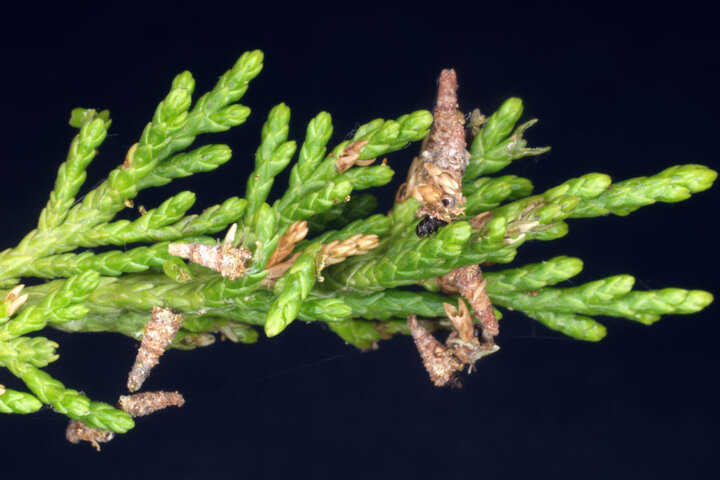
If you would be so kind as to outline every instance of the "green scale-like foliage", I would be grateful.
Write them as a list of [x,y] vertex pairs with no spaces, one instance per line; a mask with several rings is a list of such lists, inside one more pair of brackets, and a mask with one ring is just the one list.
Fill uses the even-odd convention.
[[[37,225],[16,247],[0,252],[0,299],[24,278],[49,279],[21,291],[29,297],[20,309],[12,307],[12,294],[0,303],[0,364],[25,383],[27,392],[6,389],[0,397],[1,413],[31,413],[48,404],[56,411],[93,427],[124,433],[135,425],[128,413],[90,399],[49,376],[42,368],[57,359],[62,347],[43,336],[27,336],[49,326],[71,332],[111,331],[140,339],[153,306],[170,307],[186,314],[173,346],[185,350],[212,343],[215,333],[237,342],[256,342],[260,326],[268,336],[276,336],[296,320],[326,322],[343,340],[365,349],[396,333],[408,334],[405,318],[412,313],[434,321],[435,328],[448,328],[442,303],[457,304],[457,297],[440,293],[435,278],[462,266],[483,262],[510,263],[521,245],[530,240],[551,240],[568,234],[568,220],[611,214],[624,215],[655,202],[677,202],[710,187],[717,173],[701,165],[678,165],[651,176],[613,182],[607,174],[591,173],[565,182],[534,196],[531,180],[510,174],[489,177],[521,158],[544,153],[548,148],[528,148],[523,134],[536,120],[518,124],[524,107],[518,98],[507,100],[478,131],[469,146],[471,158],[462,183],[466,215],[425,238],[416,237],[418,202],[412,197],[386,214],[376,213],[377,197],[361,190],[387,185],[394,176],[394,160],[337,171],[336,160],[352,142],[366,141],[358,160],[379,158],[425,138],[434,119],[423,109],[391,120],[375,119],[359,127],[352,138],[329,148],[333,130],[331,115],[324,111],[309,121],[302,144],[289,138],[290,108],[282,103],[271,109],[264,125],[244,198],[233,197],[194,214],[195,193],[181,191],[133,220],[114,219],[142,190],[220,167],[233,156],[227,145],[207,145],[188,150],[198,135],[223,131],[244,123],[251,110],[237,103],[262,67],[262,52],[246,52],[212,89],[192,104],[195,82],[190,72],[179,74],[125,161],[110,172],[106,180],[76,201],[90,165],[111,124],[108,111],[75,109],[70,124],[79,129]],[[651,325],[663,315],[698,312],[713,300],[708,292],[673,288],[636,292],[633,276],[618,275],[570,287],[557,286],[581,272],[583,265],[579,258],[557,257],[540,263],[509,268],[486,267],[487,291],[499,319],[503,308],[519,311],[554,330],[577,339],[596,341],[606,336],[606,328],[592,317],[613,316]],[[169,242],[215,244],[218,240],[210,236],[227,230],[234,223],[252,256],[243,277],[228,279],[206,268],[168,255]],[[310,235],[295,246],[296,262],[274,281],[266,282],[268,261],[292,222],[307,220]],[[323,269],[322,245],[361,234],[379,236],[378,247]],[[289,166],[289,183],[281,196],[269,199],[276,177]],[[478,230],[468,220],[484,211],[493,214]],[[87,249],[106,246],[102,254]]]

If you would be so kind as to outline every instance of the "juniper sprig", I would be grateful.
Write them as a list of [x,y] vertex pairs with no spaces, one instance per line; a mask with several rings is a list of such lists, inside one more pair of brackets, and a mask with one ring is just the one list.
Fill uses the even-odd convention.
[[[260,329],[271,338],[298,320],[323,322],[345,341],[362,349],[377,348],[378,342],[397,333],[413,335],[417,344],[433,346],[422,356],[437,385],[456,384],[456,370],[496,350],[486,317],[502,318],[502,309],[519,311],[551,329],[580,340],[599,341],[607,330],[595,317],[612,316],[650,325],[665,315],[699,312],[713,300],[709,292],[676,288],[634,290],[633,276],[617,275],[569,287],[560,285],[583,270],[581,259],[562,256],[529,265],[499,266],[513,261],[520,246],[531,240],[547,241],[567,235],[573,220],[611,214],[624,215],[657,202],[678,202],[710,187],[718,174],[703,165],[677,165],[651,176],[613,182],[608,175],[591,172],[534,195],[531,180],[510,173],[492,176],[524,157],[542,154],[549,148],[529,148],[523,135],[536,119],[518,125],[524,109],[520,99],[510,98],[488,118],[475,111],[466,127],[461,123],[453,88],[448,86],[434,113],[420,109],[392,120],[374,119],[358,127],[352,138],[330,146],[333,130],[331,114],[322,111],[309,121],[303,141],[290,140],[291,109],[282,103],[272,108],[264,124],[244,198],[234,197],[194,213],[196,194],[185,190],[127,220],[116,218],[144,190],[223,166],[233,155],[228,145],[191,146],[199,135],[224,131],[243,123],[251,112],[238,102],[263,67],[261,51],[246,52],[210,91],[193,101],[195,82],[189,71],[178,75],[136,143],[129,145],[126,157],[100,184],[78,199],[89,166],[112,126],[108,110],[73,109],[69,123],[78,130],[36,227],[17,245],[0,253],[0,365],[24,382],[27,392],[0,387],[0,412],[28,414],[46,405],[73,420],[67,435],[73,441],[105,442],[135,425],[124,395],[118,408],[92,400],[42,370],[62,354],[60,345],[35,333],[50,327],[70,332],[116,332],[155,346],[151,360],[140,354],[131,375],[133,391],[138,388],[169,342],[171,348],[190,349],[211,344],[218,334],[234,342],[255,343]],[[410,172],[389,213],[377,213],[378,197],[361,190],[387,186],[398,168]],[[427,137],[435,119],[438,126],[408,169],[381,158]],[[168,334],[158,341],[152,321],[161,311],[177,320]],[[183,405],[180,393],[138,393],[164,405]],[[271,190],[289,166],[288,184],[281,194],[271,199]],[[457,157],[445,167],[437,156],[452,144]],[[463,285],[457,273],[467,266],[472,283]],[[431,335],[438,330],[451,331],[444,344]],[[485,304],[488,312],[466,310]],[[222,242],[212,236],[227,231]],[[442,145],[442,134],[453,141]],[[158,408],[140,408],[146,414]]]

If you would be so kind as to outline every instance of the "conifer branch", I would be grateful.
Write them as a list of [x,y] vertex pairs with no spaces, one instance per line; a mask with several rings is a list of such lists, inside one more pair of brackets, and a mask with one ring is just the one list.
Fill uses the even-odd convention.
[[[228,145],[191,146],[200,135],[224,131],[244,123],[251,111],[238,103],[262,68],[262,52],[245,52],[212,89],[192,102],[196,83],[189,71],[177,75],[139,139],[126,145],[127,152],[102,182],[79,198],[87,172],[111,126],[109,112],[78,108],[72,111],[70,124],[78,129],[37,226],[19,244],[0,253],[0,365],[26,384],[26,393],[0,385],[0,412],[28,414],[48,405],[71,420],[66,433],[71,442],[87,441],[96,447],[135,426],[134,417],[185,401],[178,392],[145,392],[119,398],[120,409],[91,399],[50,376],[43,368],[68,352],[44,335],[47,326],[70,332],[116,332],[142,342],[138,357],[129,375],[128,389],[137,390],[167,347],[188,350],[211,345],[217,337],[241,343],[256,342],[261,331],[272,338],[294,322],[322,321],[343,340],[362,349],[379,348],[379,342],[396,334],[412,335],[434,384],[458,384],[457,372],[497,349],[502,308],[523,313],[549,328],[580,340],[599,341],[608,331],[596,317],[613,316],[649,325],[663,316],[701,311],[714,299],[709,292],[677,288],[637,291],[631,275],[616,275],[570,287],[561,284],[582,271],[582,260],[561,256],[530,265],[492,266],[512,262],[522,245],[533,240],[549,241],[567,235],[573,220],[611,214],[626,215],[652,203],[681,201],[710,187],[718,174],[703,165],[676,165],[650,176],[614,181],[604,173],[588,173],[534,195],[532,181],[509,173],[490,177],[523,157],[538,155],[549,149],[529,147],[524,135],[536,120],[522,122],[523,102],[512,97],[488,118],[475,109],[464,124],[458,108],[457,79],[451,70],[443,71],[435,111],[418,110],[392,120],[374,119],[360,126],[350,138],[328,147],[333,133],[332,115],[322,111],[310,120],[300,147],[290,137],[290,108],[281,103],[271,109],[264,124],[244,197],[231,197],[211,207],[195,211],[196,195],[189,191],[175,192],[161,204],[118,218],[143,190],[221,167],[233,156]],[[406,175],[407,182],[397,191],[391,212],[377,212],[378,198],[392,198],[387,189],[396,172]],[[416,159],[403,166],[392,153],[425,138]],[[283,170],[289,169],[288,185],[280,185]],[[371,194],[363,190],[384,187],[385,193]]]

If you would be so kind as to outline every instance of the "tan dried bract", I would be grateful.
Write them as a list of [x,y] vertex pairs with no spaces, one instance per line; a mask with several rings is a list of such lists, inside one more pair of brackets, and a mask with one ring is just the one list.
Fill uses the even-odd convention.
[[300,256],[301,252],[297,252],[291,257],[287,260],[267,268],[268,273],[266,277],[262,280],[261,284],[265,286],[273,286],[278,279],[293,265],[299,256]]
[[336,161],[336,167],[339,173],[343,173],[351,168],[355,165],[366,166],[372,164],[375,160],[375,158],[367,160],[359,160],[359,156],[361,151],[369,141],[367,140],[361,140],[350,143],[347,147],[345,147]]
[[1,384],[0,385],[0,396],[4,395],[5,391],[5,387]]
[[128,169],[132,167],[135,153],[139,146],[139,143],[134,143],[129,149],[124,160],[122,168],[124,169]]
[[114,438],[114,432],[107,430],[98,429],[89,427],[79,420],[71,420],[66,430],[66,439],[71,443],[76,444],[82,441],[90,442],[93,447],[98,451],[100,451],[100,443],[106,443],[110,441]]
[[424,163],[419,157],[415,157],[412,162],[409,168],[406,182],[399,187],[395,198],[395,203],[402,203],[413,194],[412,192],[420,185],[426,183],[425,174]]
[[124,396],[120,396],[118,403],[119,408],[135,417],[145,416],[171,406],[182,407],[185,402],[184,397],[178,392],[172,392],[159,391],[155,392],[147,392]]
[[307,221],[303,220],[292,223],[285,234],[280,237],[278,245],[269,260],[266,268],[268,269],[273,266],[280,263],[288,257],[292,252],[297,244],[305,238],[308,232]]
[[28,298],[28,294],[20,294],[24,287],[24,284],[18,284],[9,291],[3,301],[8,304],[6,308],[6,315],[9,317],[13,315],[18,309],[22,307]]
[[435,204],[439,202],[443,195],[443,191],[439,188],[431,185],[425,184],[414,187],[410,193],[416,200],[422,203]]
[[479,214],[472,218],[468,222],[474,230],[480,230],[484,228],[493,216],[492,212],[488,211]]
[[427,177],[431,185],[437,186],[445,195],[455,196],[459,194],[461,189],[461,181],[456,174],[448,170],[443,169],[434,164],[426,163],[425,168],[427,172]]
[[475,336],[474,333],[475,328],[468,308],[463,300],[458,300],[458,308],[448,303],[443,303],[443,307],[455,330],[458,332],[459,338],[465,342],[471,342]]
[[167,308],[162,308],[155,306],[152,311],[152,317],[145,327],[143,338],[134,364],[128,378],[127,387],[129,391],[133,392],[138,390],[149,375],[151,370],[158,362],[165,350],[175,337],[181,325],[184,315]]
[[534,230],[540,230],[548,227],[540,227],[540,222],[534,218],[534,213],[545,204],[542,202],[533,202],[521,211],[515,219],[507,225],[505,236],[503,242],[508,245],[516,243],[524,239],[528,233]]
[[170,243],[168,246],[168,252],[172,255],[186,259],[209,268],[219,273],[224,277],[234,280],[244,275],[246,270],[246,265],[252,256],[250,250],[243,246],[235,247],[232,245],[237,227],[234,223],[228,233],[224,242],[220,245],[212,245],[181,243]]
[[461,191],[461,179],[452,171],[443,169],[434,164],[425,163],[424,167],[426,172],[424,176],[426,183],[417,186],[410,192],[414,197],[423,203],[418,209],[417,213],[418,217],[428,216],[442,220],[448,223],[464,213],[463,205],[467,202]]
[[321,264],[323,268],[332,265],[343,262],[347,257],[367,254],[371,250],[375,248],[379,245],[379,237],[374,234],[369,235],[357,234],[347,239],[342,241],[335,240],[323,246],[321,250],[322,258]]

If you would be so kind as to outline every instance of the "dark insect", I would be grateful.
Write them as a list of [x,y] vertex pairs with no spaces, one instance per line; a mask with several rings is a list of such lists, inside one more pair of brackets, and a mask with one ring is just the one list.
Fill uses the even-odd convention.
[[437,231],[437,229],[448,224],[444,221],[436,218],[435,217],[425,216],[422,221],[418,224],[416,228],[416,232],[417,236],[421,238],[429,235]]

